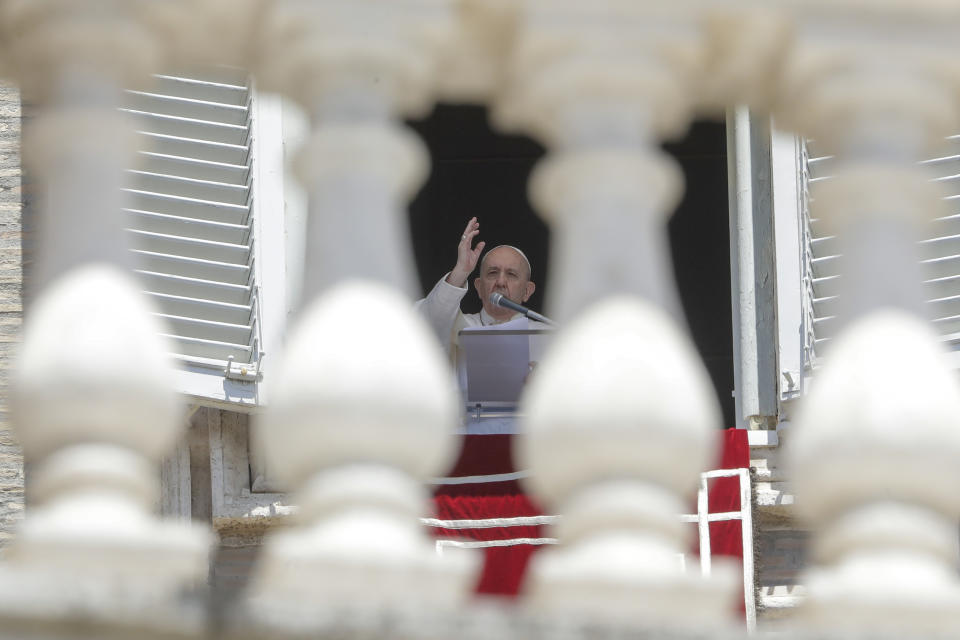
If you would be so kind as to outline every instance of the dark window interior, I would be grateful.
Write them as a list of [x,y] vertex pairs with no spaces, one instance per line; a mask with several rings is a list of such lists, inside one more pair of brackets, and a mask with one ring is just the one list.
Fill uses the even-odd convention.
[[[457,242],[467,221],[473,216],[480,218],[481,238],[489,247],[508,243],[523,248],[532,262],[537,291],[529,302],[532,309],[543,309],[543,295],[548,286],[549,230],[532,209],[527,198],[527,182],[533,166],[544,155],[544,148],[528,137],[502,135],[491,130],[484,107],[439,105],[429,118],[408,123],[422,136],[432,155],[431,177],[410,206],[410,222],[420,281],[425,294],[455,263]],[[713,381],[727,427],[734,426],[732,327],[725,129],[722,122],[697,121],[684,139],[664,145],[664,149],[676,158],[684,170],[686,192],[669,225],[675,275],[692,335]],[[472,287],[462,306],[467,313],[479,310],[480,302]]]

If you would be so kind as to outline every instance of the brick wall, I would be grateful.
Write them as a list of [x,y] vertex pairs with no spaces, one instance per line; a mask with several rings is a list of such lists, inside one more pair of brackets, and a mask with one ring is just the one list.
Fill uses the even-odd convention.
[[13,351],[18,338],[22,318],[21,299],[21,192],[20,131],[21,117],[19,93],[11,86],[0,82],[0,548],[5,546],[23,512],[24,486],[23,463],[21,451],[9,424],[6,400],[7,385]]

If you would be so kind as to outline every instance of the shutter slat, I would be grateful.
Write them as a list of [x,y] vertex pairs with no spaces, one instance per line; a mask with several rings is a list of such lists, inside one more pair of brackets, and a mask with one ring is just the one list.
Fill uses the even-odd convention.
[[140,250],[133,250],[137,257],[137,262],[144,271],[163,273],[171,276],[189,278],[204,281],[215,281],[227,284],[247,286],[251,280],[252,268],[247,264],[239,264]]
[[250,344],[252,333],[252,325],[241,325],[230,323],[210,321],[199,318],[158,313],[159,317],[163,318],[172,335],[205,340],[220,341],[232,344]]
[[249,117],[248,109],[246,104],[239,105],[227,104],[212,101],[140,91],[127,90],[125,94],[125,105],[129,111],[141,113],[159,113],[169,116],[205,121],[210,121],[222,124],[245,125]]
[[148,295],[154,302],[162,314],[171,316],[188,317],[196,320],[234,325],[248,325],[251,321],[252,306],[248,304],[232,304],[209,300],[200,299],[149,291]]
[[815,238],[811,240],[811,248],[812,252],[815,257],[823,257],[835,255],[839,253],[837,240],[836,236],[825,236],[823,237]]
[[251,248],[247,245],[240,245],[182,236],[176,236],[133,229],[127,230],[133,235],[135,248],[144,251],[221,262],[237,264],[245,264],[249,263]]
[[813,258],[811,262],[814,278],[821,278],[830,276],[839,275],[839,269],[840,257],[835,255],[818,258]]
[[132,189],[139,192],[162,193],[175,193],[180,196],[199,200],[225,203],[237,205],[246,205],[249,200],[249,188],[245,180],[236,183],[208,180],[141,170],[128,171],[129,182]]
[[247,184],[249,170],[246,165],[212,161],[196,158],[162,154],[151,152],[141,151],[138,156],[139,160],[138,165],[141,171],[177,177],[186,177],[200,180],[232,184]]
[[232,144],[206,140],[201,140],[159,133],[147,130],[140,130],[143,150],[171,156],[190,158],[200,160],[238,165],[246,165],[249,157],[249,146],[245,144]]
[[949,193],[948,195],[955,198],[960,197],[956,192],[960,184],[960,174],[950,172],[945,175],[940,175],[933,179],[933,181],[943,186]]
[[138,269],[137,273],[146,290],[157,293],[249,306],[249,301],[251,297],[251,286],[243,284],[233,284],[220,280],[208,280],[169,273],[158,273]]
[[940,278],[927,280],[924,284],[927,299],[932,299],[945,298],[955,294],[960,288],[960,274]]
[[830,234],[827,232],[825,223],[819,219],[815,218],[811,218],[809,221],[809,228],[811,236],[811,240],[813,240],[829,236]]
[[924,259],[932,259],[950,256],[960,254],[960,235],[953,235],[934,238],[921,242],[921,254]]
[[148,192],[131,189],[124,189],[129,195],[129,205],[131,209],[224,223],[229,224],[247,224],[250,212],[250,206],[221,202],[200,200],[175,194]]
[[812,279],[811,283],[813,291],[816,297],[832,297],[838,295],[840,284],[840,276],[830,276],[828,277]]
[[830,297],[819,298],[812,301],[816,316],[819,317],[825,317],[837,315],[838,300],[840,299],[836,296],[828,296]]
[[123,109],[124,112],[139,120],[139,127],[153,133],[196,140],[205,140],[227,144],[240,145],[246,145],[248,133],[247,126],[181,117],[141,111],[130,109]]
[[822,317],[816,317],[813,321],[814,332],[818,339],[828,339],[834,337],[833,333],[836,327],[837,316],[826,316]]
[[930,234],[930,238],[936,238],[947,237],[956,235],[960,235],[960,214],[953,214],[935,219],[931,223]]
[[933,321],[935,329],[942,335],[947,334],[951,334],[956,332],[960,332],[960,315],[937,318]]
[[926,278],[931,280],[933,279],[948,278],[955,275],[960,274],[960,255],[954,255],[923,261],[922,264]]
[[960,295],[950,295],[950,296],[928,300],[928,302],[933,318],[943,318],[951,316],[960,316]]
[[929,160],[922,163],[930,169],[933,174],[942,179],[947,176],[960,176],[960,154],[945,156]]
[[154,93],[235,105],[246,105],[249,98],[249,89],[242,81],[238,83],[208,79],[199,79],[165,75],[156,75],[151,89]]
[[211,340],[205,340],[170,334],[164,335],[171,340],[180,354],[189,354],[196,357],[225,361],[232,355],[237,362],[249,362],[252,355],[252,348],[246,345],[229,343]]
[[131,225],[141,231],[150,232],[181,237],[187,237],[241,245],[248,245],[250,226],[244,225],[228,224],[206,220],[135,210],[126,210],[133,219]]
[[809,176],[811,182],[815,181],[829,175],[831,164],[832,156],[813,156],[808,158],[807,165]]

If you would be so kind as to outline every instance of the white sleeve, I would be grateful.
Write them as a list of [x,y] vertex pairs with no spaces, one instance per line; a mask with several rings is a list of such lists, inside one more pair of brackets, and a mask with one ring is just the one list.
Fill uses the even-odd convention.
[[445,350],[449,351],[451,337],[455,321],[460,313],[460,302],[467,292],[467,287],[456,287],[446,282],[446,274],[425,297],[416,302],[414,307],[427,321]]

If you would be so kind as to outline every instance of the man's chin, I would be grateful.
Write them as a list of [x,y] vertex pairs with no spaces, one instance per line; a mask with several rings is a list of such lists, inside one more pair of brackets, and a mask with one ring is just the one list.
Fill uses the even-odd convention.
[[495,311],[492,312],[490,309],[487,309],[487,313],[495,320],[498,322],[505,322],[513,318],[517,313],[510,310],[505,310],[501,308],[497,307]]

